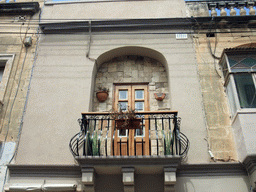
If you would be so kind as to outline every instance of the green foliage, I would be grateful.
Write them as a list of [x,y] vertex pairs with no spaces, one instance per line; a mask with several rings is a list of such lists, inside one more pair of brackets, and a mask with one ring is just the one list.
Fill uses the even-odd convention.
[[99,144],[98,138],[97,131],[95,131],[95,134],[93,138],[92,139],[92,148],[93,156],[98,156],[99,154],[98,150]]
[[172,155],[171,146],[172,134],[170,131],[166,136],[166,140],[165,144],[166,146],[166,150],[165,155]]
[[86,144],[86,154],[88,155],[92,155],[92,140],[90,136],[90,132],[88,132],[86,137],[86,141],[85,146]]

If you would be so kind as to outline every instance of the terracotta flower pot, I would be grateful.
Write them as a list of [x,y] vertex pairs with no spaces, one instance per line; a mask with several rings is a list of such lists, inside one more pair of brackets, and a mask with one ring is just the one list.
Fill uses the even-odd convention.
[[108,92],[106,91],[98,91],[96,94],[97,99],[101,102],[103,102],[107,100],[108,96]]
[[116,128],[119,129],[141,129],[141,124],[140,126],[141,120],[140,118],[136,119],[130,120],[128,122],[128,119],[117,119],[115,120],[116,124]]
[[157,93],[154,93],[155,99],[159,101],[161,101],[165,98],[166,94],[164,93],[159,93],[161,94]]

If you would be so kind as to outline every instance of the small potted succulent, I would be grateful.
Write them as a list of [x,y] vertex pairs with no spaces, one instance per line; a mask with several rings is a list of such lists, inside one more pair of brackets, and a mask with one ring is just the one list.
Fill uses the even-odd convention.
[[98,86],[98,90],[96,94],[97,99],[101,102],[103,102],[107,100],[108,96],[109,89],[106,88],[101,86]]
[[117,129],[141,129],[141,124],[140,126],[141,120],[141,118],[138,118],[135,112],[135,110],[127,108],[129,109],[127,111],[123,111],[121,108],[120,111],[112,111],[110,114],[113,119],[115,119],[115,124]]

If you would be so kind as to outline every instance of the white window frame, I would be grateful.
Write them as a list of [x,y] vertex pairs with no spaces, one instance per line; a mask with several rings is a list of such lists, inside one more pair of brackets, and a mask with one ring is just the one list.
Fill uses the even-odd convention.
[[0,54],[0,61],[4,61],[6,62],[5,67],[2,78],[0,85],[0,102],[3,106],[3,101],[6,90],[10,75],[13,65],[13,61],[14,61],[15,54]]
[[[224,84],[227,95],[228,100],[230,107],[231,119],[233,123],[239,113],[256,113],[256,108],[242,108],[240,104],[238,93],[234,77],[234,74],[251,74],[255,87],[255,91],[256,89],[256,72],[253,71],[249,72],[242,72],[244,71],[232,73],[230,69],[230,67],[228,59],[228,56],[225,52],[224,54],[224,58],[228,68],[226,69],[221,68],[223,69],[221,70],[228,70],[227,75],[224,79],[225,83]],[[228,94],[233,94],[235,102],[233,103],[232,104],[230,100]],[[232,93],[228,93],[227,88],[228,83],[230,83],[232,89]],[[232,111],[232,105],[234,105],[237,110],[233,112]],[[220,62],[224,60],[222,58],[222,60]],[[256,55],[256,52],[255,53]]]

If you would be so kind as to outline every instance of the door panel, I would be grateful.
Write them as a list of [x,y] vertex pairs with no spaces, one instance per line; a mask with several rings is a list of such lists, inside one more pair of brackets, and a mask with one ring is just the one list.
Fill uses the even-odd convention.
[[[149,140],[148,121],[144,120],[141,125],[143,129],[130,129],[116,130],[115,134],[114,145],[114,155],[130,155],[128,156],[139,155],[149,155]],[[127,108],[134,109],[137,111],[148,111],[149,107],[148,96],[148,85],[134,85],[130,84],[128,85],[115,85],[114,100],[114,104],[113,108],[116,110],[122,109],[124,111],[129,109]],[[121,154],[120,153],[121,150]]]

